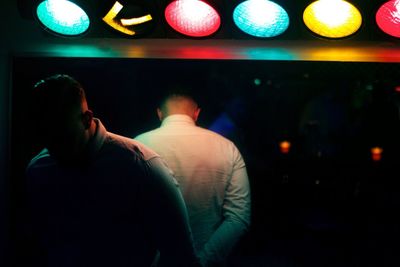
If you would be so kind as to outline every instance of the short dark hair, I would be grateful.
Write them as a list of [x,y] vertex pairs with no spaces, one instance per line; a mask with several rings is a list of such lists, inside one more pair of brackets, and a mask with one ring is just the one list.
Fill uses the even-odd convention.
[[51,111],[55,113],[55,114],[59,114],[70,109],[75,106],[79,105],[86,99],[84,90],[79,82],[72,77],[68,75],[62,74],[57,74],[38,81],[34,86],[33,95],[33,99],[35,104],[35,108],[36,112],[46,112]]
[[174,98],[184,98],[188,99],[192,101],[196,104],[199,105],[197,98],[192,88],[188,86],[181,84],[173,84],[168,86],[166,91],[163,93],[159,102],[159,108],[163,109],[164,108],[167,101]]

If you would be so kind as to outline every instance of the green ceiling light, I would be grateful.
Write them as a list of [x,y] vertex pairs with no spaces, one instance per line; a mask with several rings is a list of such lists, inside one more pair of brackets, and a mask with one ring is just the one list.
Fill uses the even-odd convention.
[[80,35],[84,33],[88,30],[90,25],[90,21],[89,17],[85,11],[80,7],[76,4],[70,1],[66,0],[45,0],[38,5],[36,11],[37,17],[44,27],[51,32],[60,35],[69,37],[76,36]]
[[265,38],[274,37],[279,35],[286,31],[289,25],[289,16],[285,9],[278,4],[274,2],[266,0],[247,0],[237,5],[234,10],[233,15],[234,22],[241,30],[250,35],[257,37]]

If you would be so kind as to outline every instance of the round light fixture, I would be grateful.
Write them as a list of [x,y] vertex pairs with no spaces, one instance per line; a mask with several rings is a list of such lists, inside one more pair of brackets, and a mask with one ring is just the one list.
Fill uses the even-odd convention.
[[38,5],[36,11],[37,17],[44,27],[48,30],[54,33],[65,36],[75,36],[80,35],[86,32],[89,28],[90,24],[90,20],[86,12],[80,7],[74,3],[70,1],[64,0],[45,0]]
[[279,5],[271,1],[265,0],[249,0],[239,4],[234,10],[233,17],[234,22],[240,30],[250,35],[263,38],[272,37],[282,34],[289,27],[289,17],[287,12]]
[[400,36],[400,0],[393,0],[383,4],[378,10],[376,14],[376,22],[379,28],[384,32],[389,35],[399,38]]
[[205,37],[210,35],[216,32],[219,28],[221,23],[220,16],[214,8],[208,4],[202,1],[198,0],[179,0],[171,2],[166,8],[165,11],[165,17],[168,24],[176,31],[182,34],[193,37]]
[[356,32],[360,27],[362,22],[362,18],[361,14],[355,6],[343,0],[320,0],[312,3],[304,9],[303,20],[306,26],[313,32],[321,36],[331,38],[340,38],[348,36]]

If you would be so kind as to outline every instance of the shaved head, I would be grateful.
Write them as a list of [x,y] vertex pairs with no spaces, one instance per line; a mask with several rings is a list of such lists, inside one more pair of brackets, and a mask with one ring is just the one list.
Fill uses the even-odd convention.
[[196,102],[191,96],[182,94],[172,94],[167,96],[161,104],[158,110],[158,114],[161,121],[168,116],[176,114],[182,114],[187,115],[196,121],[200,110]]

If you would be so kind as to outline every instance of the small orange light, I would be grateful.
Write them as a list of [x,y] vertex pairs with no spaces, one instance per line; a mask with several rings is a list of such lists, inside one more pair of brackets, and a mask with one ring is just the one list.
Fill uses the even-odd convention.
[[287,141],[284,141],[280,142],[280,152],[284,154],[290,153],[289,152],[291,146],[291,143]]
[[372,160],[375,161],[380,161],[382,159],[382,155],[383,149],[379,147],[373,147],[372,149],[371,147],[371,152]]

